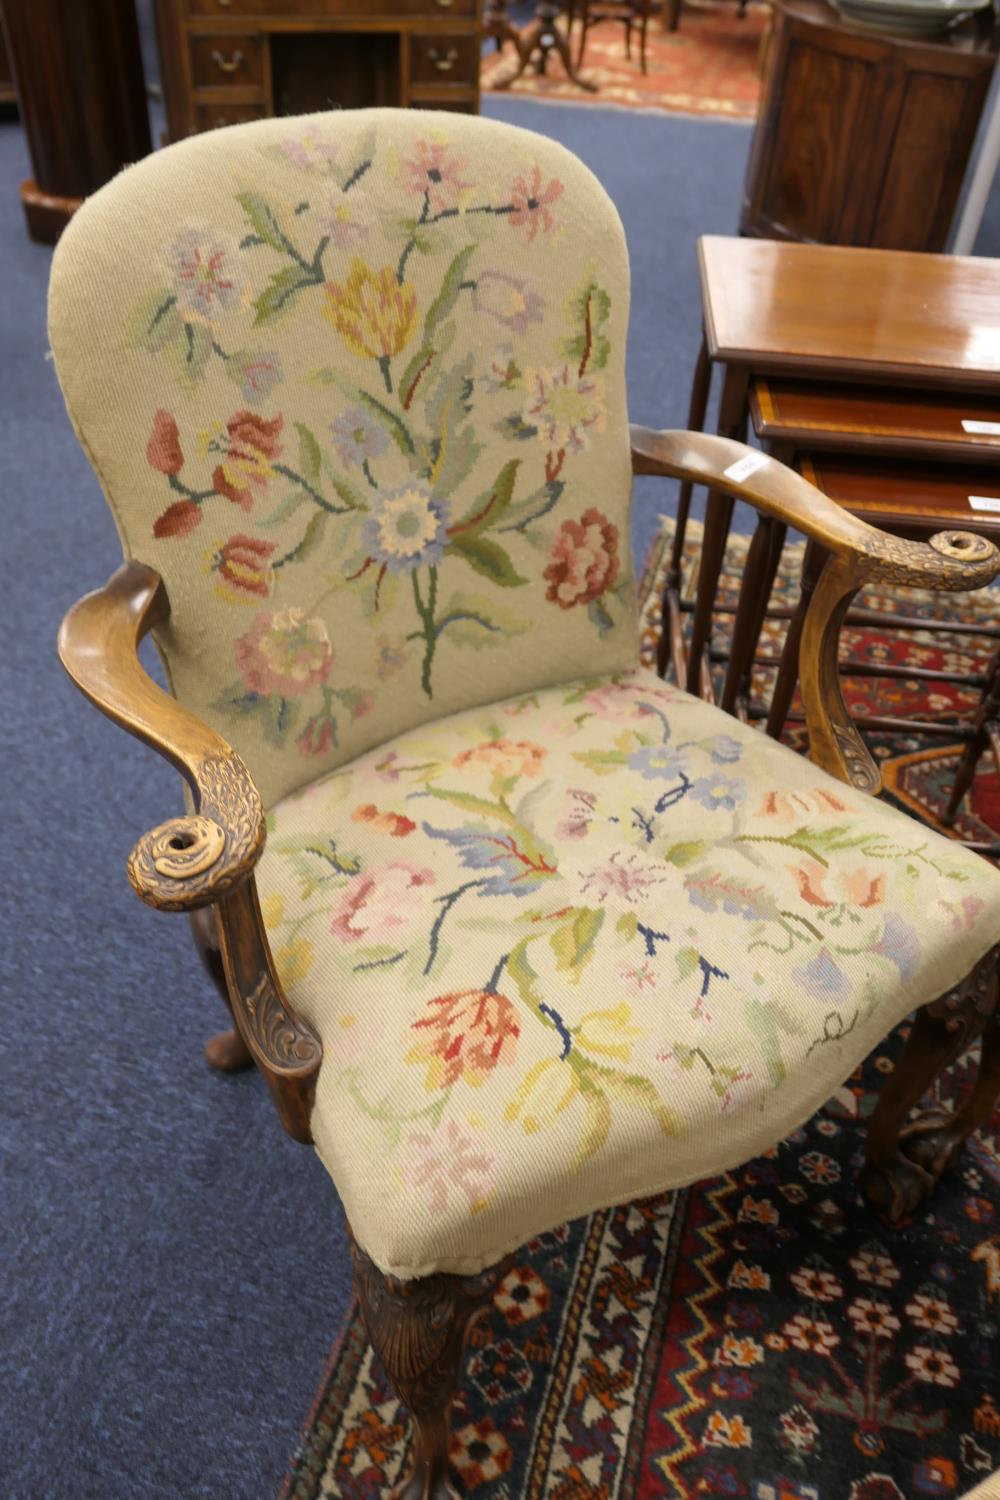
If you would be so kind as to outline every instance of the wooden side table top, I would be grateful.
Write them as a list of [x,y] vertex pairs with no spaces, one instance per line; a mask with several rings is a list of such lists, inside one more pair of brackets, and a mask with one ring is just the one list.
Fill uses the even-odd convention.
[[911,387],[907,389],[757,375],[750,384],[749,407],[755,433],[760,441],[799,449],[815,448],[903,455],[969,463],[1000,463],[1000,396],[959,390],[943,393]]
[[[834,453],[800,455],[795,464],[800,473],[824,493],[857,516],[897,534],[925,534],[952,528],[982,534],[1000,543],[1000,471],[995,467],[963,466],[932,466],[927,464],[862,458]],[[978,509],[970,503],[970,497],[992,501],[996,509]]]
[[698,255],[708,352],[712,359],[772,371],[795,369],[796,373],[1000,389],[1000,260],[706,235],[698,241]]

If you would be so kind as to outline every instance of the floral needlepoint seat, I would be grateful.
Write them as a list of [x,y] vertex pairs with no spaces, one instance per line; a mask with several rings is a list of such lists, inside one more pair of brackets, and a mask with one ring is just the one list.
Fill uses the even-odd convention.
[[[756,1154],[806,1119],[909,1010],[917,1010],[906,1052],[873,1117],[862,1183],[872,1206],[898,1219],[920,1201],[990,1109],[998,1067],[995,945],[1000,937],[1000,874],[872,797],[879,775],[844,706],[837,679],[838,628],[851,598],[868,579],[968,590],[998,574],[1000,555],[982,538],[950,531],[921,544],[888,537],[851,517],[781,465],[718,437],[628,429],[624,388],[629,265],[618,215],[588,169],[553,141],[491,121],[420,112],[368,111],[262,122],[194,137],[131,168],[82,206],[56,250],[49,330],[68,409],[118,523],[126,563],[66,616],[59,647],[69,673],[96,705],[172,761],[190,786],[189,810],[139,838],[127,865],[134,889],[153,907],[190,913],[197,943],[236,1023],[206,1049],[221,1069],[257,1063],[291,1134],[316,1145],[348,1210],[358,1293],[375,1347],[417,1426],[407,1500],[449,1496],[448,1421],[466,1328],[521,1244],[568,1217],[720,1171]],[[817,540],[830,553],[802,633],[801,671],[811,762],[640,668],[628,525],[633,471],[709,483]],[[972,1098],[954,1114],[907,1119],[934,1075],[981,1033],[984,1059]],[[135,647],[154,631],[170,693],[143,672]]]

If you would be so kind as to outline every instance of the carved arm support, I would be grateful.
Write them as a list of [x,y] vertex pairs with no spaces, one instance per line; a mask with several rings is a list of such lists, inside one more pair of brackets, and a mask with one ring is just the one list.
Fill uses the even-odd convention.
[[128,876],[138,895],[152,907],[177,911],[213,906],[234,1021],[271,1089],[285,1127],[297,1140],[310,1141],[309,1119],[322,1048],[311,1028],[294,1015],[283,994],[274,966],[259,906],[253,869],[264,847],[265,823],[260,797],[245,763],[221,736],[159,688],[144,671],[136,651],[147,631],[169,618],[169,601],[158,573],[137,561],[126,561],[103,588],[85,596],[66,615],[57,638],[60,659],[73,681],[99,710],[169,760],[187,780],[195,800],[195,813],[166,822],[140,838],[128,860]]
[[[944,531],[921,543],[894,537],[855,517],[786,466],[741,443],[713,435],[680,431],[654,432],[634,425],[631,429],[633,472],[680,478],[734,496],[818,541],[830,554],[806,615],[800,651],[800,678],[812,760],[838,778],[872,793],[880,788],[880,774],[845,707],[838,674],[839,633],[845,614],[858,590],[868,582],[886,582],[935,590],[970,590],[984,586],[1000,573],[1000,552],[986,539],[970,532]],[[748,459],[742,473],[737,464]]]

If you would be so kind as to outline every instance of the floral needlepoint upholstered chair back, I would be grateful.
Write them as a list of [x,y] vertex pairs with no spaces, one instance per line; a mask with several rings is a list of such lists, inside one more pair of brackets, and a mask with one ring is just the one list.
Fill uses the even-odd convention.
[[[995,945],[1000,937],[1000,874],[873,797],[879,775],[846,712],[837,679],[838,628],[852,596],[869,579],[966,590],[998,574],[1000,554],[981,538],[950,531],[921,544],[890,538],[848,515],[781,465],[718,437],[628,429],[623,381],[629,272],[621,227],[607,196],[582,164],[550,140],[497,123],[449,115],[376,111],[254,123],[194,138],[132,167],[83,206],[56,250],[49,329],[68,408],[119,524],[125,564],[65,617],[59,650],[70,675],[99,708],[174,762],[189,783],[189,810],[138,838],[127,872],[150,906],[191,914],[197,943],[236,1023],[206,1049],[217,1067],[259,1066],[289,1132],[315,1144],[347,1208],[358,1294],[375,1348],[416,1425],[405,1500],[448,1497],[448,1422],[466,1330],[526,1241],[574,1216],[716,1173],[756,1155],[805,1121],[908,1011],[918,1011],[901,1065],[874,1112],[862,1182],[870,1203],[896,1219],[913,1210],[991,1107],[1000,1079]],[[811,762],[641,667],[627,523],[632,471],[706,482],[817,539],[829,554],[803,630],[801,663]],[[908,1118],[933,1076],[981,1032],[984,1058],[972,1100],[955,1114]],[[135,648],[153,629],[172,693],[145,676]]]
[[[634,663],[638,647],[626,525],[631,474],[623,385],[629,280],[623,234],[613,207],[583,166],[553,142],[473,121],[462,126],[385,111],[306,122],[275,121],[226,150],[223,137],[195,139],[164,160],[154,195],[136,175],[73,224],[71,246],[102,287],[82,303],[56,280],[52,298],[52,333],[73,416],[105,484],[127,549],[161,573],[174,608],[160,642],[177,696],[220,730],[249,763],[266,804],[405,729],[477,703]],[[133,247],[125,273],[119,256],[123,237]]]

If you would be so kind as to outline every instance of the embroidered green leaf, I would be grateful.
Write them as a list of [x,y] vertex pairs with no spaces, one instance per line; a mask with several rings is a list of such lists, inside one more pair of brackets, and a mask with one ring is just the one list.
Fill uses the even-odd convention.
[[618,918],[616,924],[616,930],[624,936],[629,941],[635,937],[638,926],[638,918],[634,912],[624,912]]
[[614,629],[615,623],[613,619],[601,598],[590,600],[587,607],[587,614],[592,623],[596,625],[601,636],[607,635]]
[[343,164],[331,164],[330,174],[346,194],[361,180],[370,167],[375,153],[376,137],[374,127],[365,132],[359,141],[351,157]]
[[305,478],[314,485],[318,483],[321,471],[321,452],[319,444],[314,434],[304,423],[296,422],[295,427],[299,441],[299,458],[300,468]]
[[530,621],[499,605],[489,597],[472,593],[455,592],[439,613],[435,633],[440,637],[446,629],[449,641],[457,645],[479,649],[502,645],[529,628]]
[[676,843],[666,850],[663,857],[678,868],[684,868],[702,855],[708,847],[705,841],[696,840]]
[[281,524],[288,520],[304,504],[308,502],[305,490],[297,489],[285,497],[273,511],[261,521],[262,526],[269,527]]
[[169,353],[175,364],[181,383],[189,388],[194,387],[202,377],[212,353],[212,335],[204,325],[184,322],[179,336],[169,345]]
[[149,353],[159,353],[182,333],[183,321],[177,308],[175,296],[162,287],[147,294],[136,306],[127,324],[126,336],[129,346],[145,349]]
[[237,201],[243,209],[255,235],[267,245],[286,254],[294,252],[294,248],[282,227],[274,210],[263,196],[250,191],[235,194]]
[[255,311],[254,326],[260,326],[272,321],[283,313],[297,293],[306,287],[316,284],[310,273],[297,264],[292,264],[275,273],[253,303]]
[[474,244],[470,244],[458,252],[451,262],[445,274],[439,293],[429,307],[425,320],[425,340],[430,340],[436,328],[453,310],[461,290],[469,260],[476,248]]
[[615,750],[611,751],[590,750],[583,752],[574,752],[574,758],[598,774],[611,774],[618,767],[627,763],[628,757],[624,752]]
[[589,368],[599,369],[606,366],[610,353],[610,342],[602,331],[610,315],[611,303],[609,295],[598,283],[591,272],[585,284],[571,297],[567,310],[569,317],[578,330],[564,345],[564,351],[576,364],[581,374]]
[[586,1107],[584,1130],[572,1164],[572,1170],[578,1170],[603,1147],[609,1134],[613,1116],[611,1104],[604,1092],[592,1084],[590,1080],[582,1070],[577,1073],[580,1092]]
[[[679,1116],[663,1103],[652,1080],[641,1075],[627,1073],[588,1061],[578,1071],[595,1087],[631,1105],[638,1105],[647,1111],[659,1126],[663,1134],[671,1139],[683,1135],[683,1125]],[[585,1085],[581,1075],[581,1086]]]
[[329,517],[327,512],[316,510],[312,516],[307,526],[301,542],[295,550],[294,557],[295,561],[300,562],[312,554],[319,546],[323,539]]
[[449,533],[452,539],[475,537],[497,525],[510,508],[520,460],[514,459],[505,463],[492,486],[477,497],[463,517],[453,525]]
[[328,366],[318,368],[305,377],[305,383],[322,387],[337,386],[348,400],[361,405],[373,415],[385,429],[403,454],[409,456],[415,453],[415,445],[406,424],[379,399],[344,379],[339,372]]
[[699,955],[697,949],[686,945],[675,953],[675,959],[678,975],[681,980],[685,979],[698,968]]
[[569,923],[556,929],[550,936],[550,944],[556,956],[556,971],[571,971],[572,982],[578,984],[583,971],[593,954],[594,945],[604,920],[604,910],[579,908]]
[[484,536],[459,536],[451,539],[446,550],[463,558],[479,573],[500,587],[517,587],[525,584],[529,581],[518,574],[508,553],[497,543]]

